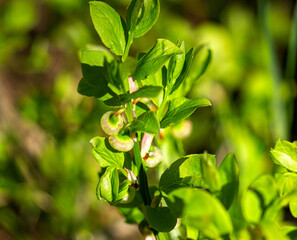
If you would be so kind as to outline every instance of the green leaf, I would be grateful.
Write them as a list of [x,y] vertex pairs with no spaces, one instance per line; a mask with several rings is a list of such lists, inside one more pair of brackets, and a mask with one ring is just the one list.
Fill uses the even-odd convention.
[[182,53],[182,50],[179,48],[174,44],[168,40],[164,39],[158,39],[155,45],[150,51],[140,58],[137,64],[135,71],[133,75],[134,80],[140,80],[144,79],[148,76],[156,73],[173,55]]
[[182,42],[177,44],[177,46],[184,52],[181,54],[179,54],[172,57],[169,62],[168,67],[168,74],[167,78],[169,82],[165,85],[167,85],[169,89],[171,89],[175,82],[175,81],[182,71],[185,60],[185,46],[184,41]]
[[163,88],[162,87],[154,86],[145,86],[141,88],[140,88],[136,91],[123,97],[124,100],[128,102],[129,101],[133,99],[142,98],[150,98],[157,97],[161,92]]
[[145,104],[141,102],[137,102],[135,106],[135,113],[136,117],[138,117],[142,114],[147,111],[150,111],[149,107]]
[[276,198],[278,194],[277,187],[275,180],[271,175],[264,175],[257,179],[251,184],[250,189],[257,193],[260,198],[261,198],[262,206],[264,207],[268,207],[272,201]]
[[205,154],[196,154],[194,155],[189,155],[184,157],[177,160],[173,163],[171,165],[161,176],[159,186],[162,192],[168,193],[177,188],[188,186],[195,187],[200,187],[204,186],[204,181],[201,166],[201,161]]
[[121,65],[118,59],[114,59],[113,61],[109,63],[106,60],[104,64],[105,74],[106,78],[108,82],[108,87],[114,92],[118,95],[123,94],[125,91],[125,87],[123,84],[122,77],[121,79],[120,67]]
[[219,197],[221,201],[227,209],[230,207],[238,191],[239,171],[237,163],[234,154],[230,153],[223,159],[223,160],[221,164],[219,165],[218,170],[222,187],[220,193],[219,192]]
[[89,97],[93,96],[103,101],[111,98],[114,93],[111,90],[108,86],[108,83],[105,76],[105,69],[102,67],[96,66],[92,66],[85,64],[81,65],[82,69],[83,77],[79,83],[77,91],[81,94]]
[[129,127],[132,132],[136,132],[139,131],[144,133],[155,134],[159,133],[159,127],[160,129],[159,123],[153,111],[147,111],[139,116],[136,120],[133,121]]
[[161,207],[151,208],[150,206],[146,206],[146,213],[147,219],[149,223],[153,228],[159,232],[168,232],[172,230],[175,226],[177,222],[177,218],[173,216],[168,207]]
[[129,29],[133,32],[133,37],[136,38],[143,36],[145,34],[150,30],[157,20],[159,15],[160,7],[159,0],[146,0],[142,1],[136,0],[132,0],[132,1],[129,6],[127,12],[126,17],[128,28]]
[[126,62],[121,62],[119,65],[119,72],[120,78],[122,81],[122,85],[123,83],[125,91],[126,93],[129,89],[129,84],[127,79],[131,76],[135,68],[136,64],[136,59],[131,57],[129,57],[124,61]]
[[97,196],[100,200],[102,198],[106,200],[107,202],[112,203],[117,200],[118,196],[119,188],[119,178],[118,174],[117,169],[113,167],[108,167],[105,172],[101,177],[97,186]]
[[119,188],[117,200],[121,200],[128,195],[129,186],[129,182],[125,182],[119,186]]
[[180,74],[176,80],[174,85],[173,86],[170,90],[170,94],[171,94],[178,89],[181,84],[182,84],[188,73],[190,69],[192,62],[194,54],[193,53],[194,49],[192,47],[187,53],[185,57],[184,64],[182,70]]
[[139,208],[133,207],[135,208],[123,208],[119,207],[120,212],[124,215],[125,219],[126,222],[130,224],[139,224],[143,221],[144,217],[142,212]]
[[138,16],[144,3],[144,0],[132,0],[129,5],[126,13],[126,17],[127,29],[133,33],[136,26],[138,18]]
[[221,235],[224,235],[232,232],[233,228],[230,217],[228,213],[221,203],[214,197],[204,190],[192,188],[181,188],[171,192],[168,196],[168,198],[166,201],[171,211],[174,207],[174,211],[178,211],[183,220],[183,222],[185,225],[193,227],[199,230],[205,235],[211,238],[217,238]]
[[282,166],[293,172],[297,172],[297,148],[296,144],[283,140],[278,140],[275,146],[275,148],[270,150],[270,154],[269,155],[272,161],[273,161],[277,164]]
[[262,216],[263,211],[261,203],[261,200],[258,194],[255,192],[249,189],[245,192],[245,193],[242,200],[242,213],[244,218],[247,222],[254,223],[258,223],[260,220]]
[[123,55],[125,50],[126,43],[124,29],[120,15],[112,8],[107,4],[103,2],[99,1],[90,1],[90,11],[92,20],[96,30],[105,46],[109,48],[111,52],[117,55]]
[[296,219],[297,217],[297,195],[296,195],[290,200],[289,205],[289,207],[292,214]]
[[216,160],[215,155],[205,153],[201,155],[201,167],[203,175],[205,182],[210,190],[210,191],[215,192],[219,191],[221,187],[221,183],[219,178],[219,174],[216,168]]
[[283,173],[277,173],[275,177],[279,192],[282,197],[291,193],[297,192],[296,185],[297,187],[297,174],[295,173],[290,172],[287,172]]
[[123,152],[119,152],[113,149],[110,145],[107,138],[102,137],[95,137],[90,141],[93,146],[92,153],[94,157],[97,161],[101,167],[106,167],[111,166],[119,168],[122,168],[124,164],[125,157]]
[[191,71],[189,73],[189,81],[188,83],[190,88],[193,83],[193,82],[197,80],[204,74],[208,67],[210,63],[212,55],[211,51],[207,46],[203,45],[199,47],[194,55],[192,65],[193,66]]
[[161,128],[165,128],[171,125],[173,125],[188,117],[199,107],[211,106],[211,105],[210,101],[204,98],[187,99],[187,98],[182,97],[178,97],[171,100],[170,100],[168,109],[166,113],[161,121]]
[[114,58],[111,54],[105,51],[97,50],[84,50],[83,52],[82,50],[80,61],[81,59],[81,63],[90,65],[91,66],[96,66],[103,67],[105,59],[108,61],[106,62],[111,62]]

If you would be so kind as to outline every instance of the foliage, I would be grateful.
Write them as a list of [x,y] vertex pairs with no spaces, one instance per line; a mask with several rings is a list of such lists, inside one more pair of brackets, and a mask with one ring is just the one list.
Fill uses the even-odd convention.
[[[140,210],[142,214],[131,216],[127,211],[121,210],[130,223],[138,223],[142,229],[147,229],[158,239],[240,239],[244,236],[249,239],[259,238],[276,239],[291,239],[297,229],[286,224],[280,216],[282,209],[289,204],[292,215],[296,216],[297,196],[293,186],[295,180],[297,144],[279,140],[270,153],[271,160],[286,169],[274,176],[264,175],[249,183],[246,188],[240,188],[240,170],[233,154],[228,154],[218,167],[215,156],[207,153],[187,155],[176,160],[171,159],[167,169],[162,168],[162,164],[153,166],[156,176],[152,184],[148,180],[150,170],[147,163],[153,156],[162,160],[162,153],[153,144],[162,149],[162,138],[166,129],[180,123],[194,113],[197,108],[211,106],[210,101],[204,98],[186,98],[185,95],[192,85],[205,71],[210,61],[211,52],[207,49],[204,55],[199,54],[206,46],[199,46],[197,52],[192,49],[186,52],[184,42],[174,43],[166,39],[158,39],[147,53],[140,53],[137,59],[127,56],[134,39],[146,33],[156,21],[159,10],[159,1],[150,1],[132,0],[127,10],[125,20],[106,3],[95,1],[90,2],[92,21],[103,43],[114,55],[112,58],[103,51],[96,51],[98,61],[94,61],[94,56],[87,49],[81,57],[83,77],[77,89],[83,95],[96,97],[107,105],[113,108],[109,124],[122,117],[124,122],[115,133],[109,133],[110,136],[96,137],[91,140],[93,147],[92,153],[102,168],[97,188],[97,197],[121,209],[126,208]],[[199,71],[197,75],[189,74],[191,63],[195,61],[195,57],[199,57]],[[107,126],[100,124],[104,132]],[[88,82],[91,87],[84,87]]]

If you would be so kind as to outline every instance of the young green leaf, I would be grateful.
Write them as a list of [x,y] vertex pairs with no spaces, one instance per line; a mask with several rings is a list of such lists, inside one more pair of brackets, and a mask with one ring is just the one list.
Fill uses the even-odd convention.
[[120,69],[119,66],[121,65],[117,58],[115,59],[109,63],[106,60],[104,63],[105,75],[108,82],[108,87],[114,92],[118,95],[123,94],[125,91],[125,87],[123,84],[123,83],[119,70]]
[[164,39],[158,39],[155,45],[150,51],[140,58],[138,62],[135,70],[133,76],[134,80],[140,80],[144,79],[148,76],[156,73],[173,55],[182,53],[182,50],[179,48],[174,44],[168,40]]
[[126,19],[128,27],[129,30],[133,32],[133,37],[136,38],[140,37],[147,33],[150,30],[157,20],[159,15],[160,7],[159,0],[132,0],[127,10]]
[[167,194],[174,189],[186,186],[197,187],[204,187],[204,181],[201,166],[201,161],[205,154],[196,154],[194,155],[189,155],[179,159],[172,163],[170,167],[162,174],[159,185],[160,189]]
[[153,228],[159,232],[170,232],[175,226],[177,222],[177,218],[173,216],[171,212],[168,207],[161,207],[151,208],[150,206],[146,206],[146,211],[147,219],[149,223]]
[[96,30],[105,46],[109,48],[111,52],[112,52],[116,55],[123,55],[125,50],[126,42],[123,24],[120,15],[112,8],[107,4],[103,2],[99,1],[90,1],[90,11],[92,19],[94,25]]
[[94,157],[97,161],[101,167],[106,167],[111,166],[119,168],[122,168],[124,164],[125,157],[123,152],[119,152],[113,149],[110,145],[107,139],[103,137],[95,137],[90,141],[93,146],[92,153]]
[[193,55],[194,48],[193,50],[193,48],[189,50],[186,55],[185,58],[184,62],[183,67],[180,74],[179,73],[178,77],[174,83],[174,84],[170,89],[170,94],[171,94],[178,89],[181,84],[182,84],[188,73],[191,65],[192,63],[194,53]]
[[229,214],[220,202],[216,198],[205,191],[200,189],[190,188],[181,188],[171,192],[166,200],[169,208],[175,212],[179,212],[179,213],[183,220],[183,223],[188,226],[194,227],[203,233],[203,234],[212,239],[217,239],[219,236],[227,234],[232,232],[233,228]]
[[167,85],[169,89],[171,89],[175,82],[175,81],[182,71],[184,65],[185,59],[185,46],[184,42],[182,42],[177,44],[177,46],[184,52],[181,54],[179,54],[172,57],[169,62],[168,67],[168,74],[167,78],[169,82],[165,85]]
[[261,219],[263,212],[262,206],[261,203],[261,199],[259,195],[255,192],[249,189],[248,189],[243,196],[241,205],[242,211],[243,216],[246,221],[250,223],[258,223]]
[[139,14],[144,3],[144,0],[132,0],[129,5],[126,13],[126,17],[127,29],[132,33],[133,33],[137,23],[138,17]]
[[211,105],[210,101],[204,98],[201,98],[189,99],[182,97],[178,97],[180,98],[175,98],[170,101],[168,109],[166,113],[161,121],[161,128],[165,128],[171,125],[173,125],[188,117],[199,107],[211,106]]
[[127,102],[133,99],[142,98],[150,98],[157,97],[161,92],[163,88],[158,86],[145,86],[141,88],[140,88],[136,91],[130,94],[123,96],[123,100]]
[[147,111],[150,111],[149,107],[144,103],[140,102],[138,102],[135,106],[135,113],[136,117],[138,117],[142,114]]
[[106,62],[111,62],[114,58],[110,53],[106,51],[96,50],[84,50],[83,52],[82,50],[80,61],[81,59],[81,63],[90,65],[91,66],[96,66],[103,67],[105,59],[108,61]]
[[277,173],[275,177],[276,181],[279,191],[281,197],[283,197],[291,193],[297,192],[296,186],[297,184],[297,174],[295,173],[290,172],[287,172],[283,173]]
[[290,170],[290,171],[297,172],[297,148],[296,144],[283,140],[278,140],[275,146],[275,148],[270,150],[270,154],[269,155],[272,161],[273,161],[277,164],[282,166]]
[[202,153],[201,163],[201,167],[204,179],[205,179],[205,182],[210,190],[210,191],[215,193],[215,192],[219,191],[221,187],[221,183],[219,178],[219,174],[216,168],[216,160],[215,156],[210,154],[204,153],[203,155]]
[[103,67],[95,66],[91,66],[86,64],[82,64],[81,67],[82,67],[82,71],[83,77],[79,83],[77,91],[81,94],[89,97],[93,96],[97,98],[102,101],[104,101],[111,98],[114,94],[110,88],[108,87],[108,83],[106,78],[105,75],[105,70]]
[[251,184],[250,189],[254,191],[261,197],[262,205],[264,207],[268,207],[271,203],[276,198],[278,194],[277,189],[277,185],[275,179],[270,175],[263,175],[257,179]]
[[133,121],[129,127],[132,132],[136,132],[139,131],[144,133],[155,134],[159,133],[159,127],[160,129],[159,123],[155,115],[152,111],[147,111],[139,116],[136,120]]
[[289,205],[289,207],[292,214],[296,219],[297,217],[297,195],[296,195],[290,200]]
[[192,63],[193,67],[189,73],[189,77],[188,75],[189,81],[187,82],[188,84],[188,88],[190,88],[194,81],[198,80],[205,72],[207,69],[209,65],[211,60],[212,54],[211,50],[206,46],[205,45],[201,45],[194,54]]
[[111,203],[117,200],[118,199],[119,185],[119,178],[118,173],[116,168],[112,167],[108,167],[105,172],[100,178],[99,182],[97,186],[97,196],[100,200],[101,198],[105,199],[107,202]]
[[224,206],[225,206],[227,210],[231,205],[234,199],[237,194],[238,189],[239,171],[237,163],[234,154],[230,153],[223,159],[223,160],[219,166],[218,169],[220,180],[222,186],[221,190],[219,194],[219,197]]

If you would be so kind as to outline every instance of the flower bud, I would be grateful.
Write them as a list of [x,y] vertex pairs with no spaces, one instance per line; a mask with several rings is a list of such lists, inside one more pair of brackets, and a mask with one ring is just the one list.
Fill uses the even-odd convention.
[[115,149],[119,151],[126,152],[130,151],[134,146],[134,142],[132,138],[130,136],[128,132],[124,132],[126,133],[119,133],[118,135],[112,136],[109,137],[109,142],[111,146]]
[[144,133],[141,143],[141,156],[143,157],[148,153],[151,146],[152,140],[153,142],[154,135],[146,133]]
[[192,122],[189,120],[185,120],[173,127],[173,136],[178,139],[184,139],[190,136],[193,127],[192,126]]
[[112,203],[117,200],[118,196],[119,182],[119,178],[118,174],[117,169],[113,167],[108,167],[105,172],[100,178],[99,182],[97,186],[97,195],[99,199],[105,199],[107,202]]
[[156,147],[153,147],[154,149],[155,150],[148,153],[148,157],[143,159],[145,160],[145,162],[147,167],[151,168],[155,167],[161,162],[163,158],[162,153],[160,149]]
[[128,191],[126,195],[125,194],[124,198],[118,203],[127,204],[133,201],[135,197],[136,193],[136,189],[132,187],[129,187]]
[[116,112],[112,111],[108,111],[102,116],[101,120],[101,124],[102,130],[108,135],[112,135],[110,136],[117,135],[122,128],[124,124],[123,121],[121,114],[117,115]]

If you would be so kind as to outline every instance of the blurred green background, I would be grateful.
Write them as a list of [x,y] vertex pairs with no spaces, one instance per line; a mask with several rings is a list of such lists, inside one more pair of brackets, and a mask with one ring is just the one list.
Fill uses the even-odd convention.
[[[80,96],[76,91],[81,75],[78,51],[88,44],[101,44],[92,24],[87,0],[0,0],[0,239],[141,239],[137,227],[126,225],[117,210],[96,199],[95,191],[98,178],[97,173],[99,167],[91,155],[89,140],[100,133],[99,120],[107,108],[96,100]],[[150,32],[132,44],[131,54],[135,56],[138,52],[151,48],[157,38],[167,38],[172,41],[185,40],[187,49],[204,43],[212,49],[212,62],[206,73],[195,84],[188,97],[208,97],[212,102],[214,107],[198,110],[192,118],[193,131],[190,137],[184,141],[185,153],[200,153],[206,150],[222,159],[227,152],[235,152],[240,167],[242,188],[246,187],[259,175],[273,170],[273,166],[267,157],[269,148],[280,138],[292,141],[297,139],[296,97],[297,13],[293,22],[295,1],[287,0],[268,1],[220,0],[161,0],[161,10],[159,20]],[[111,0],[107,2],[124,16],[129,0]],[[192,72],[199,63],[194,61]]]

